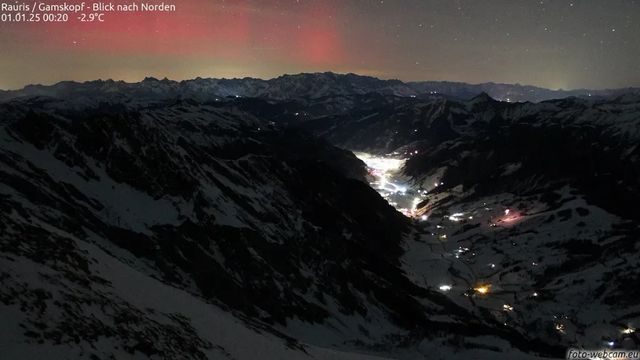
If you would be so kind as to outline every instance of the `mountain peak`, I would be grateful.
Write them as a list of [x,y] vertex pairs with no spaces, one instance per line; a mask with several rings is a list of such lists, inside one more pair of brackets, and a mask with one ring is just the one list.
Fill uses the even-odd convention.
[[496,100],[491,97],[491,96],[484,91],[474,97],[470,100],[470,103],[474,104],[496,102]]

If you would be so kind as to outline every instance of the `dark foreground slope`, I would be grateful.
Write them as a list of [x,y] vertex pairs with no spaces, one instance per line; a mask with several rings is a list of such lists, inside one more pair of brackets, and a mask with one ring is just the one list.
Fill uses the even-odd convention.
[[[403,239],[414,231],[408,219],[400,215],[363,181],[364,167],[353,155],[295,130],[283,129],[238,110],[234,105],[224,106],[181,100],[148,102],[84,97],[68,99],[32,97],[0,104],[0,269],[3,354],[7,359],[44,356],[48,358],[121,358],[133,355],[144,358],[364,358],[356,353],[366,351],[388,356],[400,348],[407,357],[416,357],[416,345],[482,333],[528,352],[559,353],[558,348],[536,345],[538,340],[505,331],[499,323],[476,316],[436,292],[411,283],[402,269]],[[348,354],[316,346],[339,348]],[[466,347],[450,342],[449,349]]]
[[[203,343],[189,336],[188,320],[170,319],[166,328],[146,321],[147,311],[110,298],[110,274],[95,272],[96,260],[86,248],[92,246],[152,277],[268,323],[285,323],[288,317],[320,323],[332,313],[365,315],[370,307],[380,307],[395,322],[411,325],[421,320],[411,296],[417,292],[397,268],[402,234],[408,223],[362,181],[362,166],[354,156],[299,133],[280,131],[250,116],[200,105],[176,104],[136,110],[115,104],[101,104],[75,109],[64,101],[47,98],[1,104],[1,193],[2,307],[20,310],[18,322],[31,342],[63,344],[125,341],[125,349],[144,353],[190,351],[197,355]],[[45,291],[41,283],[60,285]],[[23,266],[34,274],[24,274]]]

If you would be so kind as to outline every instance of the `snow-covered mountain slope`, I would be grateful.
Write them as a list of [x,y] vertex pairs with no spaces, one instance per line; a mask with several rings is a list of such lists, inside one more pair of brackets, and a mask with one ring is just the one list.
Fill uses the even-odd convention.
[[65,232],[53,230],[53,236],[36,239],[22,238],[22,242],[35,241],[49,242],[35,246],[23,245],[19,254],[3,241],[2,272],[1,311],[3,322],[0,332],[3,359],[101,359],[105,358],[218,359],[249,359],[262,358],[285,359],[375,359],[371,356],[343,352],[299,343],[268,328],[263,324],[233,315],[228,309],[211,303],[187,291],[172,287],[135,268],[133,258],[119,257],[102,247]]
[[[410,221],[397,212],[364,182],[365,167],[354,155],[296,130],[283,128],[238,109],[237,104],[203,104],[194,99],[165,102],[120,97],[67,99],[38,97],[0,103],[0,262],[3,359],[45,355],[49,358],[233,358],[367,358],[363,353],[386,357],[412,358],[432,347],[441,347],[441,353],[477,354],[487,357],[559,353],[559,348],[536,346],[536,339],[504,331],[498,323],[477,317],[435,291],[422,288],[409,280],[402,269],[403,240],[414,232]],[[481,333],[498,346],[488,348],[473,341],[462,345],[450,341],[471,333]]]
[[[147,261],[158,277],[187,289],[196,289],[204,296],[216,299],[247,314],[275,323],[295,315],[307,321],[320,321],[330,314],[323,303],[332,299],[346,312],[362,310],[360,302],[343,289],[376,286],[364,271],[374,274],[393,264],[393,254],[399,254],[399,240],[407,222],[379,198],[362,182],[358,180],[358,160],[348,153],[317,142],[301,134],[276,131],[257,119],[208,107],[175,105],[133,112],[115,107],[68,110],[58,101],[37,100],[33,102],[3,104],[2,160],[3,166],[4,240],[13,242],[25,233],[59,237],[61,231],[84,240],[119,246]],[[361,196],[373,203],[344,214]],[[356,284],[334,272],[350,272],[361,275]],[[374,224],[379,216],[387,219],[384,229]],[[402,276],[399,272],[387,271],[382,277]]]
[[[489,309],[500,309],[500,302],[507,302],[520,311],[508,311],[506,322],[528,333],[548,334],[546,342],[593,348],[606,345],[616,347],[626,343],[633,347],[640,343],[632,330],[639,321],[640,304],[633,290],[640,274],[638,261],[640,226],[637,205],[640,200],[640,155],[637,145],[640,139],[640,97],[625,97],[601,101],[567,100],[517,106],[510,106],[484,101],[466,105],[479,117],[453,131],[462,135],[438,144],[434,142],[420,149],[421,154],[408,161],[405,171],[427,187],[434,169],[442,169],[440,179],[444,185],[434,189],[435,202],[423,204],[426,210],[430,208],[447,236],[445,248],[450,250],[455,246],[466,248],[463,261],[468,269],[466,278],[493,283],[500,294],[487,300],[484,305]],[[447,221],[452,213],[463,213],[464,223]]]
[[419,222],[423,232],[406,243],[405,267],[415,282],[442,291],[451,300],[480,317],[501,322],[513,332],[527,334],[548,344],[591,348],[628,346],[637,347],[640,342],[634,329],[639,322],[640,302],[635,294],[638,283],[640,222],[636,206],[640,200],[640,98],[632,95],[598,100],[568,99],[532,104],[512,104],[495,101],[485,94],[466,102],[444,100],[420,101],[373,109],[355,116],[341,115],[326,121],[311,121],[315,131],[339,145],[356,150],[393,154],[406,159],[402,173],[416,189],[427,192],[418,205],[417,218],[427,215],[429,220]]
[[638,136],[637,121],[640,96],[631,94],[605,99],[584,99],[572,98],[536,103],[510,103],[496,101],[486,94],[482,94],[468,101],[457,101],[439,97],[408,99],[395,98],[394,101],[362,101],[344,113],[334,113],[308,120],[299,125],[339,145],[351,149],[383,154],[395,151],[412,144],[426,146],[430,144],[437,144],[463,136],[475,137],[499,135],[504,131],[527,126],[544,129],[568,131],[579,126],[586,135],[593,128],[598,129],[606,127],[605,133],[616,132],[622,137]]
[[462,200],[456,197],[465,194],[445,191],[433,196],[451,197],[431,209],[429,220],[422,222],[423,234],[414,241],[407,242],[406,268],[416,282],[435,288],[447,287],[446,296],[464,308],[473,309],[477,315],[503,322],[512,332],[525,333],[542,340],[546,344],[590,348],[637,346],[637,337],[633,332],[639,321],[638,312],[640,305],[634,293],[638,275],[638,224],[610,213],[590,203],[576,190],[569,187],[549,192],[547,196],[557,196],[556,203],[550,203],[534,191],[529,196],[516,192]]

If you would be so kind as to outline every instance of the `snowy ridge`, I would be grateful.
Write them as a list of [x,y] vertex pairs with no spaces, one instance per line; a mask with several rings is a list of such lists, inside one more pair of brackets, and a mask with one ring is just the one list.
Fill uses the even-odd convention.
[[326,73],[305,73],[293,75],[285,75],[267,80],[251,78],[229,79],[198,78],[179,82],[166,79],[147,78],[139,83],[126,83],[122,81],[102,80],[80,83],[65,81],[51,86],[31,85],[20,90],[0,92],[0,100],[28,96],[46,96],[68,98],[79,96],[121,97],[124,95],[139,99],[165,100],[176,96],[203,101],[229,97],[258,97],[276,100],[305,99],[319,99],[330,96],[352,96],[372,93],[405,97],[445,96],[458,99],[469,99],[484,92],[497,99],[504,101],[519,102],[528,101],[532,102],[571,97],[600,97],[621,96],[640,93],[637,88],[601,90],[552,90],[531,86],[492,83],[474,84],[429,81],[421,82],[404,82],[397,80],[383,80],[372,77],[353,74]]

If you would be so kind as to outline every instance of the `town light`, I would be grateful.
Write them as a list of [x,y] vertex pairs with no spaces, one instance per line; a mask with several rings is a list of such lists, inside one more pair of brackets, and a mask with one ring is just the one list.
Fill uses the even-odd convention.
[[474,287],[474,291],[480,294],[485,295],[489,293],[491,285],[480,285],[475,288]]

